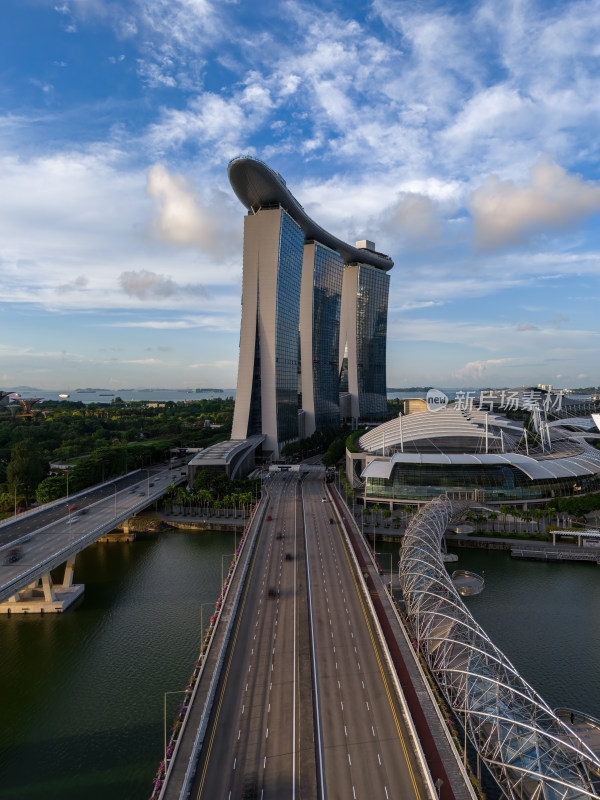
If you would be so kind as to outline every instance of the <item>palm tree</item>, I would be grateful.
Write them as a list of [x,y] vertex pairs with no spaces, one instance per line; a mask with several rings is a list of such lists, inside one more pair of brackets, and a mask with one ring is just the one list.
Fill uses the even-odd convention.
[[[388,509],[387,508],[382,511],[382,515],[387,521],[392,516],[392,512]],[[387,523],[385,527],[389,527],[389,523]]]
[[536,522],[537,535],[540,535],[540,522],[544,515],[542,510],[536,506],[533,511],[533,516]]
[[374,525],[378,524],[378,514],[380,510],[380,506],[379,503],[375,503],[373,507],[373,511],[375,512],[375,518]]
[[513,518],[513,530],[516,534],[517,530],[517,521],[521,516],[520,510],[513,506],[510,509],[510,513]]
[[500,512],[503,516],[503,531],[506,532],[506,528],[507,516],[510,512],[510,510],[511,510],[509,505],[501,505],[499,511],[500,509]]
[[492,523],[492,529],[495,533],[495,521],[497,520],[498,514],[494,511],[493,511],[489,514],[488,519],[493,522]]

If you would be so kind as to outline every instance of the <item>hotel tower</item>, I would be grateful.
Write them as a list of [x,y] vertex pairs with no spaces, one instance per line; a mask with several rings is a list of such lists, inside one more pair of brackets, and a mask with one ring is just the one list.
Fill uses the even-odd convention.
[[228,171],[233,190],[248,211],[244,223],[242,313],[237,389],[232,439],[244,439],[258,433],[266,436],[262,451],[277,459],[283,443],[312,435],[317,430],[339,426],[341,420],[380,419],[386,415],[386,339],[389,274],[393,261],[387,256],[376,252],[373,242],[361,241],[354,248],[328,233],[308,217],[279,174],[257,159],[246,157],[231,160]]

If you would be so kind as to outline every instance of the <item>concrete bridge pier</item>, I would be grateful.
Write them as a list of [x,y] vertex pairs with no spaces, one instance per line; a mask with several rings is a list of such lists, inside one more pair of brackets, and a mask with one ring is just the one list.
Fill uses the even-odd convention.
[[66,561],[63,580],[61,584],[54,584],[50,573],[45,573],[38,579],[12,596],[5,602],[0,603],[0,614],[49,613],[61,613],[83,594],[85,588],[83,584],[73,584],[75,560],[75,555]]

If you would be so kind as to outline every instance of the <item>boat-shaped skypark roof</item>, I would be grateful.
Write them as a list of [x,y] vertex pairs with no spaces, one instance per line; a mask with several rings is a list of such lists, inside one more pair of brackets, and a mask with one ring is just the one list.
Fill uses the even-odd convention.
[[275,205],[281,205],[303,230],[307,239],[313,239],[338,252],[347,263],[357,262],[370,265],[386,271],[393,267],[393,261],[389,256],[367,249],[353,247],[324,230],[308,216],[300,204],[288,189],[283,178],[264,163],[254,158],[245,156],[233,159],[228,166],[228,176],[232,187],[237,197],[248,210],[254,213],[263,208]]

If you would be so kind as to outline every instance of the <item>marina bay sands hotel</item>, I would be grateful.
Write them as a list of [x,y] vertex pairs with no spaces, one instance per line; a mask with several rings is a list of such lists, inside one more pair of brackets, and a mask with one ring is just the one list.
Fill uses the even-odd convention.
[[231,160],[227,171],[233,190],[248,212],[244,223],[242,311],[237,389],[232,436],[237,441],[258,434],[264,435],[263,451],[277,460],[283,443],[307,437],[317,430],[340,426],[340,420],[380,419],[386,416],[386,343],[390,258],[376,251],[371,241],[360,241],[353,247],[334,237],[309,218],[280,175],[260,161],[246,156]]

